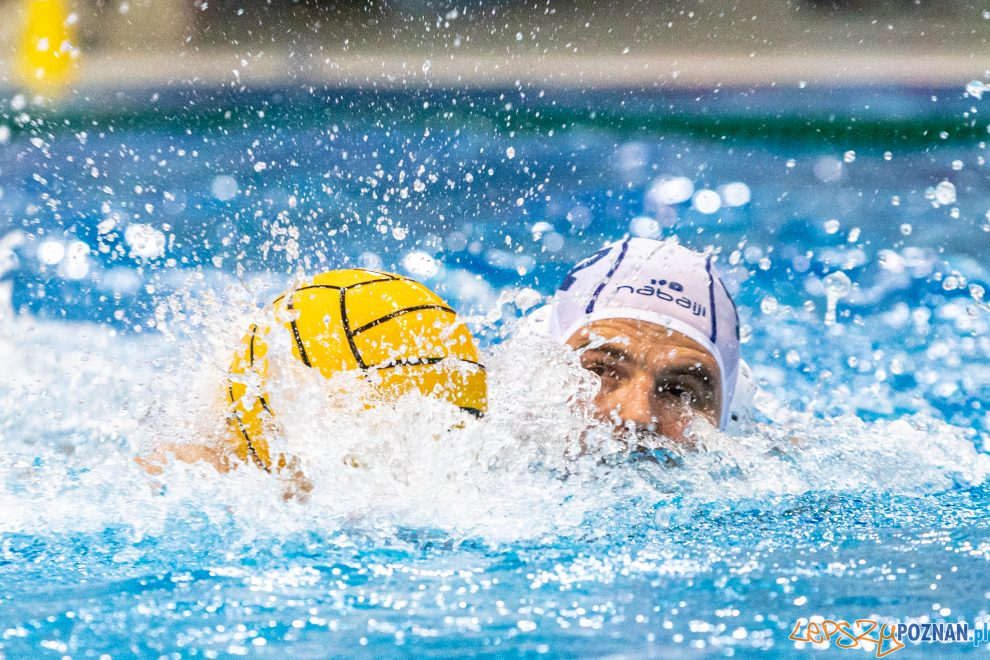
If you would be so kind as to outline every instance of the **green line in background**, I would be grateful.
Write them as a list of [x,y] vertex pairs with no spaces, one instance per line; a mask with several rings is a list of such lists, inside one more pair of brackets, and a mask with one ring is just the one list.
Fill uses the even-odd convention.
[[68,133],[165,131],[210,134],[271,133],[275,131],[321,128],[342,123],[341,129],[426,127],[479,133],[543,135],[587,129],[623,137],[678,136],[722,142],[779,142],[791,144],[852,144],[864,149],[913,148],[988,139],[986,124],[938,113],[900,117],[878,115],[770,114],[708,111],[635,111],[565,107],[556,104],[507,110],[500,104],[483,101],[470,110],[441,98],[432,100],[429,109],[422,108],[423,96],[410,95],[410,99],[363,100],[352,91],[342,97],[331,97],[328,106],[323,98],[271,101],[254,94],[248,108],[229,95],[222,99],[193,97],[184,105],[165,108],[126,102],[116,108],[90,102],[53,109],[0,110],[0,123],[9,127],[12,141],[37,136],[51,140]]

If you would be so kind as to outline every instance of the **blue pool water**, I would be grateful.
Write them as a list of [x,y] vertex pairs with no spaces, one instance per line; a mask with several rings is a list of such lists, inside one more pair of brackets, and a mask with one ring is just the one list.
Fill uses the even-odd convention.
[[[0,95],[0,648],[6,656],[447,655],[576,656],[805,655],[813,650],[787,639],[799,617],[983,623],[990,618],[990,435],[990,316],[984,294],[990,280],[990,191],[983,101],[957,90],[721,90],[714,92],[564,92],[524,87],[502,91],[186,90],[72,98],[60,109],[37,108],[14,94]],[[132,461],[157,443],[194,441],[216,432],[216,387],[250,312],[300,273],[356,264],[407,272],[423,280],[463,310],[482,340],[490,378],[492,414],[455,434],[440,410],[402,401],[393,410],[327,415],[311,382],[285,383],[296,395],[285,441],[315,482],[309,502],[284,501],[277,481],[253,469],[220,477],[206,467],[175,464],[153,479]],[[701,430],[705,450],[672,469],[627,459],[606,443],[577,459],[571,451],[584,421],[568,394],[595,386],[567,354],[519,333],[519,319],[581,257],[629,230],[720,250],[719,263],[739,302],[745,356],[757,374],[760,428],[738,438]],[[908,646],[904,654],[972,652],[972,645]],[[848,294],[828,296],[837,271],[849,278]],[[344,465],[341,455],[359,456],[361,469]]]

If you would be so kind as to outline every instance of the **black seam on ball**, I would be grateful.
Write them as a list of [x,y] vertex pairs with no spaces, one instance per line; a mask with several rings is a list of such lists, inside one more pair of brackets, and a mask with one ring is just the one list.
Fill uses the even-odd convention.
[[475,366],[484,372],[486,369],[483,364],[469,359],[451,356],[444,356],[440,357],[431,357],[405,358],[393,360],[389,360],[367,367],[370,369],[385,369],[402,366],[433,365],[448,359],[453,360],[458,360]]
[[251,327],[251,336],[249,344],[249,366],[253,367],[255,359],[255,342],[257,327],[254,323]]
[[[312,366],[303,344],[296,319],[291,319],[290,324],[301,359],[305,366],[310,367]],[[290,312],[294,309],[291,294],[287,301],[287,308]]]
[[369,366],[370,369],[389,369],[404,366],[429,365],[436,364],[448,358],[444,356],[442,357],[401,358],[403,359],[387,360],[378,364]]
[[372,273],[383,277],[390,280],[401,280],[406,278],[390,273],[368,269],[358,269],[363,272]]
[[[237,421],[237,425],[246,442],[246,446],[257,467],[271,474],[271,469],[265,465],[258,454],[250,437],[239,416],[235,412],[231,412]],[[231,404],[236,404],[236,400],[234,396],[232,386],[228,384],[228,391]]]
[[380,324],[408,313],[426,310],[434,310],[443,311],[456,315],[456,312],[452,309],[443,305],[432,304],[409,307],[395,311],[368,323],[354,330],[352,334],[357,335],[367,330]]
[[274,414],[266,400],[264,396],[259,396],[259,400],[264,410],[271,415],[275,415]]
[[386,278],[370,280],[349,285],[344,287],[339,287],[343,290],[348,290],[371,284],[385,282],[393,281],[397,281],[397,278],[393,277],[386,277]]
[[346,288],[342,288],[339,295],[341,319],[342,324],[349,346],[358,366],[362,369],[367,369],[367,366],[363,360],[354,341],[354,337],[350,329],[346,306]]
[[324,289],[339,290],[344,287],[333,285],[322,285],[314,284],[300,287],[294,290],[295,292],[307,290],[312,289]]

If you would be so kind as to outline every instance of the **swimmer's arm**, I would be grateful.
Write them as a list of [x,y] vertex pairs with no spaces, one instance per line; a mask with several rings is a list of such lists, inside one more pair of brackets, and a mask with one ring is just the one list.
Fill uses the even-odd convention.
[[[148,455],[134,458],[135,462],[151,475],[158,476],[162,474],[170,454],[177,460],[191,464],[202,462],[207,463],[220,473],[228,473],[236,467],[225,449],[216,446],[186,443],[164,443],[159,445]],[[288,500],[297,500],[305,502],[313,488],[312,483],[303,472],[298,458],[281,456],[277,472],[284,480],[283,499]]]
[[151,475],[157,476],[162,474],[170,454],[177,460],[191,464],[202,462],[206,463],[221,473],[228,473],[233,467],[229,458],[224,450],[214,445],[209,445],[186,443],[164,443],[156,446],[151,453],[145,456],[135,457],[135,462]]

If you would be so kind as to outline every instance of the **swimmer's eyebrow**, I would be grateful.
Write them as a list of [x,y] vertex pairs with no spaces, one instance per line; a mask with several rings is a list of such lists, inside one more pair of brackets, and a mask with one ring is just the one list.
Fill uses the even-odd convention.
[[675,365],[663,370],[661,378],[668,378],[672,376],[685,376],[698,379],[705,383],[714,385],[716,382],[716,375],[708,367],[701,363],[693,363],[689,365]]
[[620,362],[624,362],[630,364],[634,363],[633,357],[626,351],[620,347],[614,345],[607,344],[594,347],[586,347],[583,352],[587,354],[603,353]]

